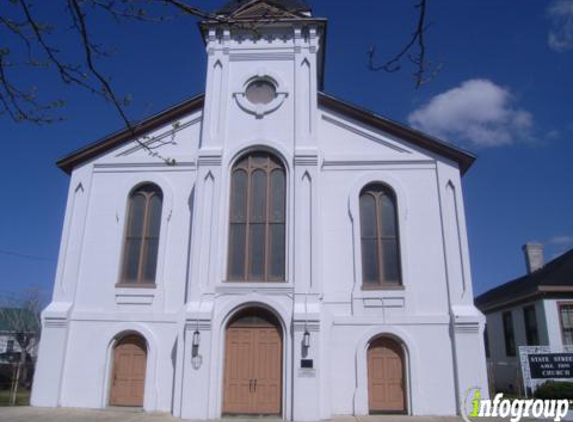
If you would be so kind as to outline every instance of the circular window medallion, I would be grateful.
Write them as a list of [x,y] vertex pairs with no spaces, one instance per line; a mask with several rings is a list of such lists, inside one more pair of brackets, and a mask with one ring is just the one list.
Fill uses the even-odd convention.
[[262,79],[258,79],[251,82],[247,87],[245,91],[245,94],[247,98],[251,103],[256,104],[266,105],[272,102],[276,98],[277,94],[276,88],[274,84],[267,80]]
[[255,76],[251,75],[244,81],[242,91],[234,93],[234,98],[241,109],[246,112],[254,115],[258,118],[262,118],[278,109],[284,102],[288,95],[287,89],[278,76],[268,71],[259,70]]

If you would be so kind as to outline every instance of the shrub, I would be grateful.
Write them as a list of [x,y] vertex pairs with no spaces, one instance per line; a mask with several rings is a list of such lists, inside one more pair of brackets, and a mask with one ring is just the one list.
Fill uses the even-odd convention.
[[573,382],[564,382],[548,381],[540,386],[536,389],[534,394],[535,398],[547,400],[558,399],[564,399],[573,400]]

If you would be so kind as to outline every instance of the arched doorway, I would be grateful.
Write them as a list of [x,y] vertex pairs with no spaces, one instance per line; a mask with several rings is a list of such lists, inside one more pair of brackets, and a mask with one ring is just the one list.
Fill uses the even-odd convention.
[[145,381],[147,361],[147,349],[145,339],[138,335],[127,335],[119,340],[114,348],[113,355],[113,360],[112,377],[110,395],[110,405],[117,406],[142,407],[144,398]]
[[368,351],[368,388],[369,408],[370,414],[383,413],[406,413],[406,389],[404,352],[402,346],[396,341],[387,337],[382,337],[373,341],[370,345]]
[[256,308],[251,308],[240,312],[232,318],[226,329],[225,340],[225,363],[223,389],[223,413],[238,415],[280,415],[282,410],[282,355],[283,350],[281,325],[275,316],[267,310]]

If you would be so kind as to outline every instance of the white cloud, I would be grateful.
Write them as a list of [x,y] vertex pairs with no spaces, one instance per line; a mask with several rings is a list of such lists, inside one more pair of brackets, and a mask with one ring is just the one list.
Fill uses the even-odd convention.
[[520,139],[532,140],[533,117],[531,113],[513,107],[514,99],[510,91],[488,80],[482,79],[474,79],[464,82],[459,86],[436,96],[427,103],[410,114],[408,118],[409,123],[416,128],[444,139],[477,147],[493,147],[511,144]]
[[548,10],[548,14],[552,22],[552,27],[549,33],[548,40],[549,47],[553,50],[559,52],[564,52],[573,49],[573,0],[557,0],[552,3]]
[[573,244],[573,236],[556,236],[549,240],[550,245],[551,244],[556,245],[569,245]]

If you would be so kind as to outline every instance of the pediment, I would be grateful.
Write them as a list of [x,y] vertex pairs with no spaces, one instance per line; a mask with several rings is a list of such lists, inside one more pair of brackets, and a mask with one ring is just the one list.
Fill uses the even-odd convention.
[[342,116],[329,113],[323,109],[321,120],[322,128],[321,130],[325,137],[325,144],[324,142],[325,153],[330,156],[347,156],[349,159],[361,157],[374,157],[401,161],[422,158],[414,149],[402,140],[389,134],[364,125],[360,125]]
[[250,20],[273,19],[295,19],[303,17],[295,12],[291,12],[271,2],[263,0],[256,1],[250,2],[239,8],[230,15],[229,18],[237,20]]

